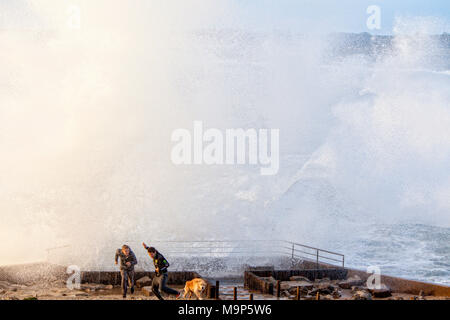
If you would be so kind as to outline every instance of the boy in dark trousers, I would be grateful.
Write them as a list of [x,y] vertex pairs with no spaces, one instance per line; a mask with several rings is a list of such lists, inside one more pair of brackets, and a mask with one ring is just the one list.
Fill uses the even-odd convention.
[[115,257],[115,264],[118,265],[118,260],[120,257],[120,263],[121,283],[123,295],[123,298],[126,298],[127,292],[127,286],[129,283],[131,295],[134,293],[135,275],[134,266],[138,263],[135,255],[128,245],[123,245],[121,249],[117,249]]
[[148,247],[144,242],[143,245],[145,249],[146,249],[153,261],[155,267],[155,271],[156,275],[153,279],[152,286],[152,290],[156,297],[160,300],[164,300],[160,294],[159,289],[164,292],[168,294],[172,294],[179,298],[180,294],[179,292],[173,289],[166,286],[168,275],[168,270],[169,264],[162,254],[157,251],[154,247]]

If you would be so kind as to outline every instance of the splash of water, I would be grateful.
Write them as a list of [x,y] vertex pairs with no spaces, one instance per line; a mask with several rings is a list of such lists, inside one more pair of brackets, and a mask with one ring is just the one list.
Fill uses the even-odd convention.
[[[237,9],[231,6],[205,6],[196,14],[183,15],[188,8],[179,4],[149,4],[147,8],[121,2],[82,2],[82,28],[74,32],[53,21],[55,6],[44,1],[26,9],[34,23],[0,31],[0,39],[6,49],[0,52],[1,79],[0,118],[1,164],[0,205],[0,264],[44,259],[45,248],[65,244],[95,247],[98,254],[111,254],[100,250],[126,242],[151,239],[260,238],[262,233],[268,238],[285,238],[328,247],[368,222],[418,222],[449,227],[450,176],[447,169],[450,152],[449,74],[433,66],[449,59],[436,39],[424,34],[404,35],[406,22],[402,20],[402,31],[393,40],[392,48],[383,54],[338,56],[331,54],[330,38],[313,35],[297,35],[237,29],[229,13]],[[197,119],[214,128],[281,128],[281,167],[277,177],[261,177],[257,171],[247,167],[176,167],[170,161],[170,134],[175,129],[188,127]]]

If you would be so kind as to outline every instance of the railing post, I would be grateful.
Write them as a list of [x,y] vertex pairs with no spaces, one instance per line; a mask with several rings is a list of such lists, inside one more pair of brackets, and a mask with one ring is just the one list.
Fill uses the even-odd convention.
[[219,281],[216,281],[215,295],[215,299],[218,300],[219,298],[219,283],[220,285]]
[[255,300],[253,298],[253,294],[252,292],[249,296],[249,300],[251,301]]
[[317,248],[316,253],[316,262],[317,270],[319,270],[319,251]]
[[295,244],[293,242],[292,247],[292,261],[294,258],[294,248]]
[[345,257],[343,254],[342,259],[342,266],[344,269],[345,265]]
[[296,300],[300,300],[300,287],[297,287],[297,291]]
[[234,287],[233,292],[233,300],[237,300],[237,287]]
[[276,294],[277,298],[280,298],[281,294],[281,287],[280,280],[277,280],[276,287]]

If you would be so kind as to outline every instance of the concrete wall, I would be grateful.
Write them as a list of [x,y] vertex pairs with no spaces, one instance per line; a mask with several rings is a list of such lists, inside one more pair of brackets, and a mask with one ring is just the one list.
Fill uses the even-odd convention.
[[[436,296],[450,297],[450,287],[448,286],[412,280],[397,277],[382,275],[381,278],[381,283],[386,285],[391,288],[392,291],[398,293],[405,293],[417,295],[422,291],[425,295]],[[371,275],[364,271],[349,268],[345,268],[348,272],[348,277],[359,276],[363,281],[367,281],[368,277]],[[312,267],[318,265],[314,262],[304,261],[295,266],[301,268],[305,268]],[[320,268],[333,268],[333,266],[328,264],[319,263]]]
[[347,269],[341,269],[297,270],[266,270],[268,271],[254,269],[245,271],[244,278],[244,284],[245,288],[258,291],[265,294],[274,294],[274,283],[265,278],[272,277],[276,280],[285,281],[289,281],[290,277],[295,276],[302,276],[307,278],[312,281],[316,279],[328,278],[331,280],[342,280],[347,278]]
[[[435,284],[417,281],[399,278],[390,276],[382,275],[381,278],[381,283],[386,285],[391,288],[392,292],[403,293],[407,293],[417,295],[422,291],[426,295],[433,296],[437,296],[450,297],[450,287],[442,285]],[[353,269],[347,269],[349,277],[357,275],[364,281],[367,281],[368,277],[371,275],[364,271]]]

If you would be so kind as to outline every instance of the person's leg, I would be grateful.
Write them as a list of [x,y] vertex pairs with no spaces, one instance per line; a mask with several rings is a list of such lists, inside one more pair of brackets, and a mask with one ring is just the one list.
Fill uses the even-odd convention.
[[134,294],[135,278],[135,271],[133,270],[128,272],[128,276],[130,289],[131,294]]
[[156,274],[152,281],[152,291],[159,300],[164,300],[159,291],[160,283],[161,276],[156,276]]
[[121,270],[121,282],[123,297],[126,297],[127,292],[128,276],[128,275],[126,270]]
[[178,295],[179,293],[178,291],[173,289],[166,286],[168,276],[167,273],[165,273],[162,275],[161,286],[160,290],[168,294]]

